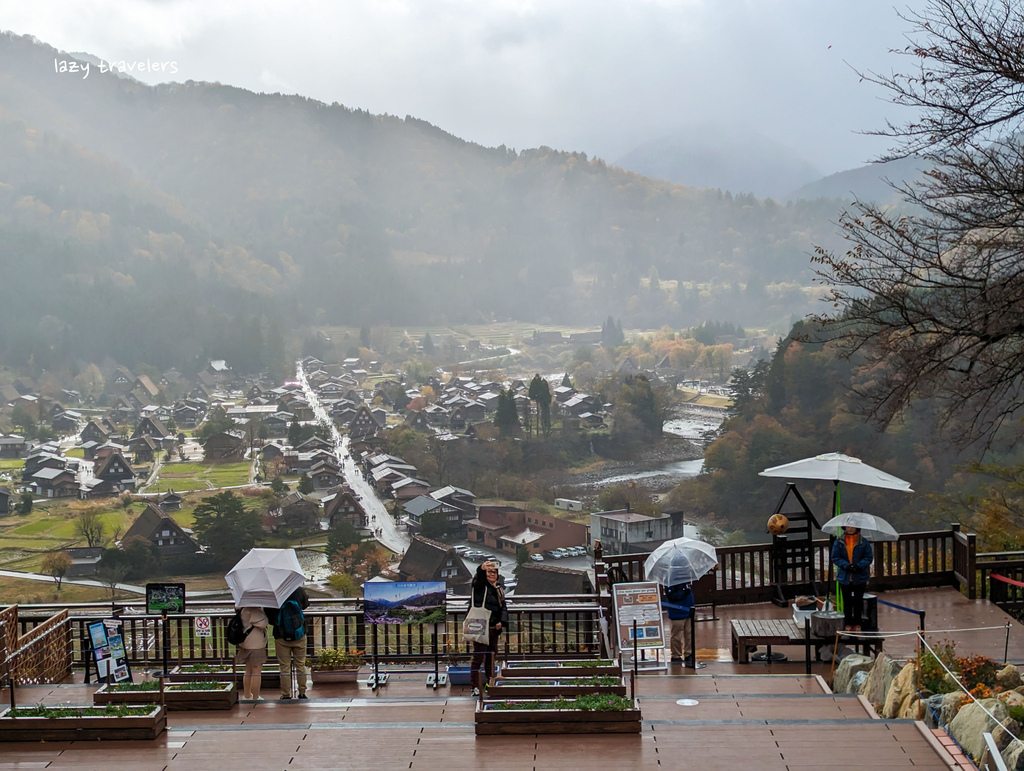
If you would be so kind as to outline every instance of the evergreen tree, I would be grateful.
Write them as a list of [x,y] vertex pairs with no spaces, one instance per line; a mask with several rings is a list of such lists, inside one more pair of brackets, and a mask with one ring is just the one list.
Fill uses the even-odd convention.
[[504,439],[515,434],[519,428],[519,419],[513,392],[510,388],[499,391],[495,420],[495,424]]
[[194,528],[199,542],[206,547],[213,558],[220,566],[232,565],[255,546],[257,538],[262,531],[259,519],[255,512],[246,508],[243,501],[231,491],[226,491],[205,499],[194,509]]

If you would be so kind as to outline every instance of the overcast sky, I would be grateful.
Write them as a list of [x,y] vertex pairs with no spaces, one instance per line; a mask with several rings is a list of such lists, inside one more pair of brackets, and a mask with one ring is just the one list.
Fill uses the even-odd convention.
[[877,87],[861,82],[852,68],[887,71],[901,65],[888,49],[904,47],[908,24],[898,18],[894,3],[877,0],[591,0],[437,0],[266,2],[262,0],[43,0],[0,0],[0,28],[35,37],[64,51],[85,51],[108,61],[147,60],[177,63],[175,76],[142,75],[141,80],[217,81],[257,91],[294,93],[375,112],[422,118],[466,140],[521,149],[543,145],[615,159],[639,144],[693,124],[756,131],[795,150],[825,174],[860,165],[885,149],[879,140],[857,135],[900,115]]

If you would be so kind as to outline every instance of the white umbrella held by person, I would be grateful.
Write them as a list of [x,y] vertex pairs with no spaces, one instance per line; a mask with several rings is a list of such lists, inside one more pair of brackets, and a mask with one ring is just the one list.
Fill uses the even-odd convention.
[[717,554],[714,546],[702,541],[686,537],[682,537],[664,542],[651,552],[644,565],[646,579],[667,586],[694,582],[712,570],[717,565]]
[[257,548],[250,550],[225,576],[236,607],[257,607],[280,608],[291,593],[304,584],[305,576],[293,549],[270,549]]
[[854,527],[860,530],[862,536],[870,542],[895,541],[899,540],[899,535],[888,522],[877,516],[861,512],[848,512],[835,517],[822,526],[822,530],[837,537],[841,536],[845,527]]

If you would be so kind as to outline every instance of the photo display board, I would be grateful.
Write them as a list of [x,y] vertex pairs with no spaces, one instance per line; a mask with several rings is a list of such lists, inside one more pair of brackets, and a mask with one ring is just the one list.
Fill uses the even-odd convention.
[[641,649],[664,648],[665,644],[663,626],[663,620],[659,584],[652,582],[637,582],[633,583],[618,583],[613,586],[614,609],[618,627],[619,647],[624,649],[633,647],[633,622],[636,621],[636,646]]
[[442,581],[434,582],[368,582],[363,585],[365,624],[443,624],[446,620],[446,583]]
[[146,599],[147,613],[151,615],[172,614],[184,614],[186,605],[185,600],[185,583],[146,583]]

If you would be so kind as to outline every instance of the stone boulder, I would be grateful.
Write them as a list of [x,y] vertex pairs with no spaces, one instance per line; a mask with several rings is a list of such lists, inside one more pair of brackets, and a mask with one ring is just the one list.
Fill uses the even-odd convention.
[[873,661],[870,657],[857,654],[850,654],[842,659],[836,669],[832,685],[833,693],[849,693],[855,690],[851,686],[851,682],[855,674],[862,672],[868,672],[872,667]]
[[955,716],[961,707],[962,703],[963,692],[958,690],[956,691],[942,695],[942,699],[939,720],[943,726],[948,726]]
[[886,695],[892,682],[899,673],[902,667],[900,663],[890,657],[884,652],[880,652],[867,678],[860,688],[858,692],[866,698],[876,711],[880,713],[885,702]]
[[922,719],[929,729],[934,729],[940,727],[939,722],[943,704],[944,694],[934,694],[926,699]]
[[1012,742],[1002,753],[1003,761],[1009,771],[1024,771],[1024,743],[1018,742]]
[[[1020,728],[1018,723],[1010,717],[1006,705],[996,697],[967,704],[961,708],[949,725],[950,734],[970,756],[976,760],[980,759],[987,750],[983,735],[987,731],[992,733],[997,748],[1001,751],[1009,744],[1011,738],[1007,731],[1015,735],[1019,733]],[[986,709],[995,719],[986,714]]]
[[912,662],[906,664],[894,679],[885,697],[881,716],[885,718],[896,718],[908,702],[916,698],[916,666]]
[[1000,694],[997,697],[1004,702],[1008,707],[1017,706],[1024,706],[1024,694],[1022,694],[1016,690],[1011,690]]
[[1018,668],[1012,664],[1008,664],[996,674],[996,680],[997,684],[1002,686],[1005,690],[1009,690],[1022,686],[1022,680]]
[[867,679],[869,675],[869,671],[863,669],[862,671],[856,672],[850,682],[848,693],[859,693],[860,688]]
[[896,717],[900,719],[908,719],[913,720],[924,719],[926,708],[922,705],[921,700],[915,694],[911,698],[907,699],[901,707]]

